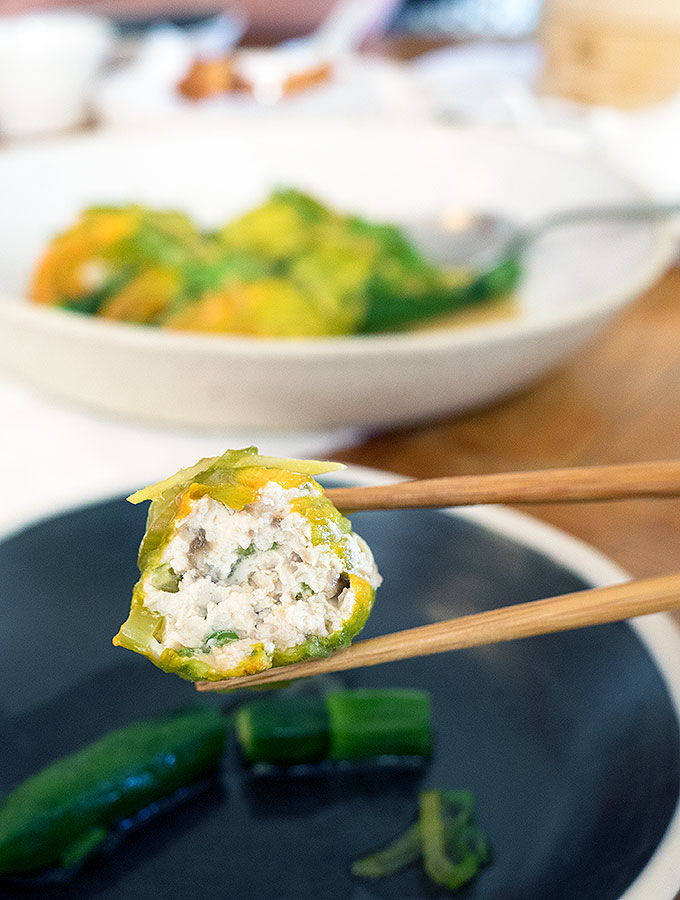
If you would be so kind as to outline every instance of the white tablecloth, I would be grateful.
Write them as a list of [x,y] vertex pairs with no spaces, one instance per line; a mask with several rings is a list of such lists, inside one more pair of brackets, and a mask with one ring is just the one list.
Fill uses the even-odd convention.
[[99,497],[127,492],[163,477],[206,456],[215,456],[226,449],[256,445],[265,453],[272,455],[327,458],[336,448],[357,442],[362,435],[357,431],[290,433],[259,433],[251,431],[207,432],[183,431],[116,420],[51,397],[0,375],[0,468],[3,484],[0,506],[0,532],[14,529],[37,517]]

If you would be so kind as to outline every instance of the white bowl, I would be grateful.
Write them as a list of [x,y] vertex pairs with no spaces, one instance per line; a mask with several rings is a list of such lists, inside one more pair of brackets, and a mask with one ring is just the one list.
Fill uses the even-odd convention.
[[351,425],[388,426],[470,409],[512,393],[569,357],[663,272],[672,258],[674,243],[665,225],[654,223],[592,225],[566,229],[542,240],[528,256],[517,317],[455,329],[372,336],[283,340],[177,333],[105,321],[29,304],[24,298],[30,271],[45,242],[86,204],[135,202],[184,208],[206,224],[217,223],[258,201],[273,184],[288,184],[316,192],[329,203],[370,216],[403,223],[438,213],[450,206],[496,211],[527,222],[558,208],[631,200],[639,196],[635,189],[599,161],[488,130],[303,120],[293,123],[242,123],[239,128],[132,136],[105,133],[6,150],[0,157],[0,230],[0,361],[5,369],[56,393],[120,415],[202,426],[233,425],[301,429]]

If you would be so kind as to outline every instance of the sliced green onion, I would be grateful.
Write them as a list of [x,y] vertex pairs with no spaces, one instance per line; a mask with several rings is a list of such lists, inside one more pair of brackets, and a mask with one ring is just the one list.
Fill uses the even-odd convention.
[[[488,841],[482,833],[468,823],[473,814],[474,800],[473,795],[467,791],[454,791],[434,792],[440,793],[445,842],[448,847],[455,843],[457,847],[467,848],[476,855],[481,863],[487,862],[490,856]],[[376,878],[391,875],[418,861],[423,855],[420,821],[416,821],[406,830],[376,852],[354,861],[351,868],[352,874],[359,877]]]
[[[462,806],[456,819],[449,819],[449,823],[457,821],[458,827],[452,832],[447,826],[447,808],[451,807],[450,798],[444,798],[441,791],[429,790],[420,794],[420,828],[424,867],[429,878],[437,884],[453,891],[470,882],[476,875],[481,864],[488,860],[488,844],[482,845],[483,835],[466,822],[467,814]],[[483,857],[476,852],[481,846],[484,851]]]
[[206,644],[211,643],[215,646],[222,646],[226,643],[232,642],[240,639],[239,635],[232,631],[222,630],[220,631],[216,631],[207,637],[205,642]]
[[255,553],[257,549],[256,545],[253,543],[244,548],[239,547],[235,552],[236,559],[231,566],[227,577],[230,578],[235,574],[237,568],[243,559],[248,557]]
[[344,760],[373,757],[384,755],[428,757],[431,751],[430,699],[427,692],[414,689],[359,689],[329,692],[326,697],[330,728],[330,758]]
[[353,862],[351,868],[352,874],[359,877],[376,878],[393,874],[419,860],[422,854],[422,848],[419,822],[416,821],[404,832],[379,850]]
[[295,601],[300,601],[309,597],[315,594],[315,592],[307,583],[303,582],[300,585],[300,590],[295,596]]

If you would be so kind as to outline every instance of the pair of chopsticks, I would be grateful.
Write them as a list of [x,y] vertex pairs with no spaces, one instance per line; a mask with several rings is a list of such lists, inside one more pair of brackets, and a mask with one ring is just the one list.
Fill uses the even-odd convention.
[[[608,587],[591,589],[461,617],[361,641],[328,657],[268,670],[258,674],[214,683],[198,682],[198,690],[221,690],[266,684],[465,648],[617,621],[680,607],[680,573],[632,581]],[[342,510],[423,508],[500,502],[530,503],[579,502],[680,496],[680,460],[646,463],[474,476],[464,476],[400,482],[390,485],[328,489],[325,494]]]

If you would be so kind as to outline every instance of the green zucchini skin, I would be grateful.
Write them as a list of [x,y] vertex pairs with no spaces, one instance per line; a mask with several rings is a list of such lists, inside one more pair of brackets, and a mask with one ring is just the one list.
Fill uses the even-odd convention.
[[[375,588],[354,567],[348,539],[352,534],[352,525],[323,494],[321,486],[314,481],[313,475],[339,470],[343,464],[260,456],[254,446],[240,450],[227,450],[221,457],[206,458],[162,481],[136,492],[127,499],[134,503],[150,500],[146,531],[139,550],[138,563],[141,576],[134,588],[129,617],[113,639],[113,643],[143,655],[163,671],[175,673],[186,680],[224,682],[227,690],[229,678],[257,673],[272,666],[285,666],[305,659],[323,657],[350,644],[366,623],[375,599]],[[261,489],[270,481],[276,481],[283,487],[304,486],[312,489],[312,496],[294,499],[295,511],[309,520],[312,544],[322,544],[338,553],[347,568],[345,574],[355,592],[356,602],[351,613],[334,632],[324,636],[312,635],[296,645],[271,652],[262,642],[252,642],[250,654],[228,668],[215,665],[204,647],[165,647],[159,654],[156,636],[164,627],[164,617],[146,607],[146,582],[159,579],[174,591],[175,584],[161,558],[180,520],[187,514],[186,501],[207,496],[227,507],[239,511],[257,500]]]
[[428,693],[422,690],[402,688],[359,688],[359,689],[328,692],[326,696],[330,736],[330,758],[344,760],[376,757],[383,755],[410,756],[427,758],[431,755],[432,741],[430,698]]
[[368,759],[384,756],[430,758],[432,742],[430,696],[423,690],[394,688],[332,690],[325,694],[281,696],[256,700],[242,705],[235,714],[236,735],[243,757],[247,762],[289,766],[328,759],[346,761]]
[[328,717],[323,695],[263,698],[241,706],[235,713],[235,729],[243,757],[250,763],[262,762],[284,766],[321,761],[328,755],[329,740],[328,733]]
[[217,769],[224,747],[228,721],[214,708],[191,710],[131,724],[108,734],[81,750],[60,759],[16,787],[0,804],[0,874],[29,872],[51,865],[65,863],[79,856],[78,847],[102,842],[89,839],[93,835],[102,836],[115,824],[157,800]]

